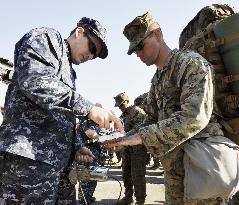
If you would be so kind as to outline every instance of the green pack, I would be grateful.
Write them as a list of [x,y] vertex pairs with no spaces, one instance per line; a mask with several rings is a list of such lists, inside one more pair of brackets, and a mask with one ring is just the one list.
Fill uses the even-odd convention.
[[234,8],[226,4],[213,4],[213,5],[202,8],[183,30],[179,39],[179,45],[180,49],[188,49],[193,50],[199,53],[213,65],[215,94],[214,113],[218,116],[219,122],[223,125],[225,136],[229,138],[239,145],[239,60],[239,15]]

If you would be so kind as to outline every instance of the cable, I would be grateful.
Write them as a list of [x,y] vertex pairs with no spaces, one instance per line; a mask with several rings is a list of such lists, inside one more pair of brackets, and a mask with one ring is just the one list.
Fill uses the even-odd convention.
[[[82,198],[85,205],[88,205],[88,203],[85,197],[84,191],[82,188],[82,183],[81,179],[85,177],[89,180],[91,179],[97,180],[97,179],[101,181],[103,180],[104,182],[107,178],[107,176],[112,179],[118,182],[120,186],[120,193],[116,203],[116,205],[119,205],[119,201],[121,196],[122,190],[122,186],[120,181],[119,180],[108,173],[109,169],[113,166],[110,163],[110,168],[107,168],[103,167],[104,169],[103,171],[102,166],[100,170],[100,167],[94,167],[93,166],[94,170],[89,167],[83,167],[83,168],[79,166],[78,169],[75,165],[74,168],[69,174],[69,177],[73,184],[75,184],[76,197],[76,201],[77,205],[79,205],[79,192],[81,195],[80,197]],[[77,175],[75,176],[74,177],[74,172]],[[81,174],[82,176],[82,177],[80,176]],[[79,169],[81,168],[82,170]],[[98,174],[100,173],[101,175]],[[97,171],[98,169],[98,173]],[[100,176],[102,177],[99,177]],[[78,179],[75,179],[76,178]]]
[[[76,197],[76,201],[77,205],[79,204],[79,198],[78,191],[80,190],[83,200],[85,204],[85,205],[89,205],[88,204],[85,197],[84,192],[81,186],[82,183],[81,180],[77,180],[77,184],[75,185]],[[79,173],[77,172],[76,171],[78,179],[80,179]]]
[[122,190],[122,186],[119,180],[112,176],[109,176],[107,177],[115,180],[120,184],[120,193],[116,203],[116,205],[120,204],[119,203],[119,201],[121,196]]
[[[112,161],[113,157],[111,157],[111,155],[108,152],[107,155],[108,157],[107,158],[108,158],[108,160],[105,160],[105,163],[104,163],[106,166],[109,167],[110,170],[112,168],[113,160]],[[106,162],[106,161],[108,161]]]
[[79,185],[80,191],[82,195],[82,197],[84,201],[85,205],[89,205],[88,204],[85,197],[84,192],[81,186],[81,182],[80,180]]

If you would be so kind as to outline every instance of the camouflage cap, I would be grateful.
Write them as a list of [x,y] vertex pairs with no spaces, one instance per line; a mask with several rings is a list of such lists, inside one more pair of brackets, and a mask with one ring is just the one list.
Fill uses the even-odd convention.
[[124,101],[128,100],[129,102],[129,98],[127,94],[125,93],[127,92],[123,92],[119,94],[115,97],[114,96],[115,102],[115,107],[119,107]]
[[127,54],[130,55],[134,52],[135,47],[140,43],[140,41],[144,39],[144,38],[148,33],[150,31],[154,28],[159,27],[159,24],[153,19],[152,15],[148,12],[147,12],[141,16],[137,16],[134,20],[127,25],[125,27],[123,33],[128,40],[129,40],[130,44]]
[[108,55],[108,50],[106,44],[106,29],[96,20],[85,17],[83,17],[77,24],[78,27],[82,27],[88,30],[96,36],[101,41],[102,47],[102,48],[98,56],[98,57],[103,59],[107,57]]

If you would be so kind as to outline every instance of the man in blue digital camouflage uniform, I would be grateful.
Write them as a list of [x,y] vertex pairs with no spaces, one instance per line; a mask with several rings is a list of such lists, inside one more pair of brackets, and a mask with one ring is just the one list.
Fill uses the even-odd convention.
[[67,39],[63,39],[59,32],[50,28],[37,28],[30,31],[22,37],[15,47],[14,60],[14,71],[12,83],[9,85],[5,102],[5,110],[3,122],[0,128],[0,150],[1,154],[0,161],[0,204],[55,204],[57,200],[57,195],[60,177],[64,168],[68,165],[72,152],[77,148],[76,156],[76,160],[91,161],[93,157],[92,153],[88,149],[79,147],[74,147],[75,136],[74,135],[75,118],[79,116],[86,116],[102,127],[109,128],[111,120],[123,132],[122,124],[111,112],[102,108],[95,106],[75,91],[75,82],[76,74],[72,67],[72,63],[77,65],[98,57],[103,59],[107,57],[108,51],[105,42],[106,31],[98,21],[84,17],[80,20],[75,28]]

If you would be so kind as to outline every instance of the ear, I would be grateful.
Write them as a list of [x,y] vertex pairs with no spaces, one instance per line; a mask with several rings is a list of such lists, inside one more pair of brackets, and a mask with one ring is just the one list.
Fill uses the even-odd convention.
[[82,27],[77,27],[76,30],[75,34],[76,36],[77,37],[81,35],[85,32],[85,29]]
[[159,29],[155,29],[154,32],[157,39],[157,40],[161,40],[162,34],[160,29],[158,28]]

